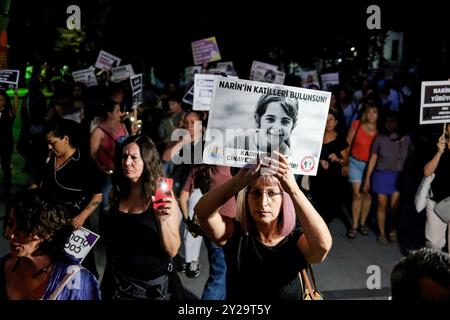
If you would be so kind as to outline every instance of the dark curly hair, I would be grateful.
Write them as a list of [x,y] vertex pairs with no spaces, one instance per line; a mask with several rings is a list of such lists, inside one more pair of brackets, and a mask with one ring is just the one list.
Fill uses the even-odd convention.
[[136,136],[131,136],[125,140],[116,154],[115,161],[115,166],[116,170],[114,172],[113,179],[112,202],[113,206],[117,205],[121,199],[127,198],[130,192],[130,181],[125,176],[123,172],[122,160],[122,156],[124,148],[131,143],[135,143],[138,145],[143,162],[144,163],[143,172],[140,180],[142,188],[142,192],[147,202],[155,192],[157,181],[159,177],[165,177],[159,154],[153,141],[148,137],[144,135],[138,135]]
[[7,207],[7,214],[4,221],[3,234],[5,236],[6,229],[11,221],[11,215],[14,211],[16,223],[16,229],[24,232],[26,236],[37,236],[44,241],[39,245],[39,251],[52,257],[60,257],[65,255],[65,246],[74,230],[73,223],[65,208],[54,201],[55,197],[41,189],[32,189],[18,192],[9,203]]

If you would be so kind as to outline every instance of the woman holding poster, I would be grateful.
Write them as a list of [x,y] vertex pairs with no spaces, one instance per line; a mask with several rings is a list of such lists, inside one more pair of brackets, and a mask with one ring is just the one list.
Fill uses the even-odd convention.
[[[286,158],[278,152],[273,152],[279,157],[279,161],[272,158],[263,161],[267,164],[259,163],[248,168],[242,168],[239,173],[223,184],[205,194],[197,204],[195,210],[204,231],[211,240],[224,248],[227,265],[227,300],[246,300],[251,299],[255,301],[296,300],[302,299],[302,292],[298,272],[309,263],[319,263],[324,260],[332,245],[332,239],[326,224],[298,186]],[[237,193],[237,219],[218,214],[222,205]],[[302,230],[295,228],[296,218],[299,220]]]
[[52,196],[40,189],[33,189],[18,192],[8,207],[5,218],[3,235],[9,241],[11,252],[0,259],[0,300],[100,300],[99,282],[91,273],[65,252],[65,245],[74,229],[72,220],[66,212],[65,208],[55,203]]
[[287,156],[291,156],[290,143],[290,134],[295,127],[297,122],[298,112],[298,103],[297,99],[270,95],[262,95],[258,101],[253,115],[255,123],[257,129],[251,135],[236,136],[232,142],[226,146],[237,149],[251,150],[270,153],[275,150]]

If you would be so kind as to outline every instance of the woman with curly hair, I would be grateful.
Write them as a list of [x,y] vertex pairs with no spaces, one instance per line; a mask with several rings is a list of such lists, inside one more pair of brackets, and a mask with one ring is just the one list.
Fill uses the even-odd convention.
[[10,204],[4,222],[3,236],[9,241],[10,253],[0,259],[0,300],[100,300],[99,283],[91,273],[65,252],[65,245],[74,229],[72,220],[63,207],[55,203],[50,195],[41,189],[30,189],[18,193]]
[[174,196],[164,198],[158,201],[162,204],[157,209],[153,209],[154,195],[158,178],[164,176],[159,156],[154,143],[147,136],[132,136],[126,140],[118,153],[121,157],[116,159],[116,170],[113,176],[113,190],[111,208],[108,219],[105,237],[107,249],[107,263],[102,284],[102,291],[105,299],[131,300],[145,299],[166,300],[172,298],[169,289],[169,277],[172,267],[171,260],[176,255],[180,245],[179,224],[180,212]]

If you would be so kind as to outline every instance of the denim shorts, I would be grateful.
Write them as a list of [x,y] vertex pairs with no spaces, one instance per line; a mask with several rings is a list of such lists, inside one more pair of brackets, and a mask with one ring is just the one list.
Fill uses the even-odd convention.
[[349,171],[348,178],[349,182],[359,182],[361,183],[364,179],[364,174],[367,166],[367,162],[359,160],[351,156],[349,158]]

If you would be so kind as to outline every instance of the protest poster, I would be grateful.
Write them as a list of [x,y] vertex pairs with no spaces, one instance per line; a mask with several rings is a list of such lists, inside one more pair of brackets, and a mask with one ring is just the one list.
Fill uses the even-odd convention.
[[116,82],[120,82],[129,79],[130,77],[135,75],[133,68],[131,64],[126,64],[128,65],[120,66],[111,69],[112,74],[111,79],[111,81]]
[[18,86],[20,71],[18,70],[0,70],[0,88],[5,90],[18,88]]
[[194,85],[192,85],[188,91],[187,90],[184,96],[183,95],[182,102],[183,102],[190,105],[193,105],[194,93]]
[[326,74],[322,74],[321,77],[322,89],[327,91],[331,91],[332,87],[339,84],[339,73],[328,73]]
[[303,71],[299,72],[302,82],[302,86],[303,88],[312,89],[321,89],[320,84],[318,78],[317,71],[315,70],[312,70],[308,71]]
[[121,62],[121,59],[103,50],[101,50],[96,61],[95,66],[97,68],[104,70],[110,70],[115,67],[119,66]]
[[277,66],[257,61],[253,61],[251,68],[250,73],[249,79],[251,80],[270,83],[279,84],[283,84],[285,77],[285,73],[278,70]]
[[185,68],[185,77],[184,75],[185,83],[188,84],[192,84],[194,81],[194,75],[202,72],[202,67],[200,66],[191,66]]
[[450,81],[427,81],[422,83],[421,89],[420,120],[420,124],[449,123],[450,123]]
[[219,50],[216,39],[215,37],[211,37],[204,39],[195,41],[191,43],[192,51],[195,65],[202,65],[202,64],[216,61],[221,60],[221,56]]
[[133,110],[142,103],[143,99],[143,78],[142,74],[137,74],[139,75],[131,76],[130,80],[132,92],[132,108]]
[[218,62],[216,65],[215,69],[222,71],[220,72],[223,73],[224,73],[229,76],[237,76],[237,72],[235,70],[233,62],[229,61],[227,62]]
[[65,246],[65,250],[68,254],[72,256],[81,264],[89,252],[93,247],[100,237],[99,235],[83,227],[80,228],[74,231],[71,235],[69,240]]
[[91,87],[99,85],[98,84],[97,79],[92,68],[87,68],[89,69],[84,69],[72,72],[72,74],[75,83],[78,82],[85,84],[87,87]]
[[214,82],[217,76],[210,74],[196,74],[194,78],[194,85],[193,106],[193,110],[205,111],[209,111],[211,104],[211,100],[214,88]]
[[306,89],[245,80],[227,78],[218,76],[215,83],[203,154],[203,162],[208,164],[225,165],[236,167],[242,167],[250,163],[256,163],[257,156],[262,157],[270,155],[273,150],[277,150],[286,156],[294,174],[315,175],[318,168],[324,130],[329,108],[330,92]]

